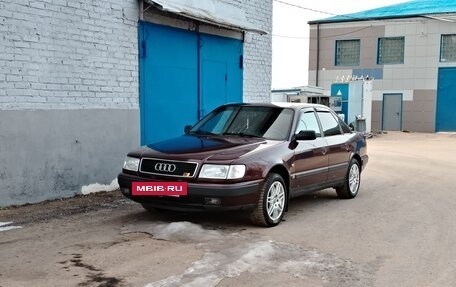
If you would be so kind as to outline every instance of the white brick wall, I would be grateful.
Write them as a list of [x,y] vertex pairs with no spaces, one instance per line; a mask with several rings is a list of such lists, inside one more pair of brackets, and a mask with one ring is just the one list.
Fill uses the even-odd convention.
[[[5,110],[126,108],[138,109],[138,75],[137,34],[138,0],[0,0],[0,109]],[[259,101],[270,101],[272,44],[271,43],[272,21],[272,0],[220,0],[220,2],[239,7],[245,11],[249,21],[267,31],[268,35],[248,33],[244,47],[244,100],[248,102]]]
[[238,5],[246,11],[247,19],[253,24],[257,25],[269,33],[266,35],[260,35],[252,33],[247,33],[244,48],[244,100],[247,102],[270,102],[271,81],[272,51],[272,0],[242,0],[231,0],[232,3]]
[[253,33],[247,33],[244,45],[244,84],[243,88],[244,94],[244,101],[249,102],[270,102],[272,54],[272,0],[220,0],[220,2],[238,7],[245,11],[247,20],[269,33],[266,35],[260,35]]
[[0,0],[0,109],[6,110],[39,109],[80,109],[117,108],[138,109],[138,79],[137,32],[138,4],[137,0],[4,0]]

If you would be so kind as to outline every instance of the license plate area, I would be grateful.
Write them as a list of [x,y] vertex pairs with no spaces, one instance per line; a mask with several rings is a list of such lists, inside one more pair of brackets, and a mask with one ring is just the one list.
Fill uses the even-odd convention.
[[187,182],[132,182],[132,196],[171,196],[173,197],[186,196],[187,194],[188,185]]

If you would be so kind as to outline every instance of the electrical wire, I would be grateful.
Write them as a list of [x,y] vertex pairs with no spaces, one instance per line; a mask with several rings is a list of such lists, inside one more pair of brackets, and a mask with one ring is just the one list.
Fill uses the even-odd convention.
[[[373,27],[372,25],[369,26],[354,30],[349,32],[338,34],[327,36],[320,36],[320,39],[324,39],[331,38],[348,35],[356,33]],[[273,37],[287,38],[296,39],[308,40],[312,38],[313,37],[306,37],[290,36],[282,35],[272,34]]]
[[[310,8],[295,4],[280,0],[272,0],[275,2],[279,3],[293,7],[305,10],[324,14],[332,16],[345,17],[343,18],[350,19],[356,21],[373,21],[394,22],[401,22],[399,23],[406,22],[420,22],[418,21],[414,21],[402,19],[376,19],[366,18],[354,17],[347,15],[337,14],[325,11]],[[435,17],[428,15],[417,15],[416,17],[430,18],[431,19],[450,22],[455,22],[451,19],[446,19],[442,17],[439,17],[435,16]]]
[[306,40],[310,39],[310,37],[294,36],[280,35],[276,34],[272,34],[273,37],[283,38],[296,39]]
[[338,14],[333,13],[315,9],[302,6],[279,0],[272,0],[275,2],[301,9],[305,10],[319,13],[333,16],[337,16],[344,17],[348,19],[359,20],[363,20],[360,18],[350,17],[350,16]]
[[[358,21],[371,21],[394,22],[403,23],[407,22],[412,23],[420,22],[420,20],[390,19],[375,19],[361,18],[351,17],[346,15],[342,15],[320,10],[315,9],[306,7],[291,3],[280,0],[272,0],[275,2],[279,3],[293,7],[305,10],[334,16],[339,16]],[[320,37],[320,39],[331,38],[336,37],[353,34],[363,30],[368,29],[373,27],[373,25],[369,25],[371,26],[361,28],[350,32],[339,34],[324,37]],[[308,40],[312,37],[307,37],[284,35],[272,34],[273,37],[293,39],[300,40]],[[456,22],[451,19],[447,19],[433,16],[424,15],[421,17],[437,20],[449,22]]]

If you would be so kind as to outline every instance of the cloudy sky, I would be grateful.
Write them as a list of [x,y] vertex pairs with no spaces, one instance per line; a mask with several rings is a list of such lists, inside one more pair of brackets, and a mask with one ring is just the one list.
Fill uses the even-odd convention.
[[337,15],[351,13],[395,4],[403,2],[407,2],[407,0],[372,0],[368,1],[364,0],[315,0],[311,1],[305,0],[273,0],[273,48],[272,71],[272,89],[296,87],[308,84],[308,57],[309,35],[309,27],[307,23],[310,20],[321,19]]

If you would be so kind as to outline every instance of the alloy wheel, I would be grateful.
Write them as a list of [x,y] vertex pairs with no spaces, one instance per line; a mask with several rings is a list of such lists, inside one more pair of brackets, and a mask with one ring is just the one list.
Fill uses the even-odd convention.
[[281,216],[284,210],[285,202],[285,191],[284,186],[280,183],[282,182],[275,181],[270,187],[267,194],[267,198],[266,207],[268,215],[272,221],[274,221],[278,220]]

